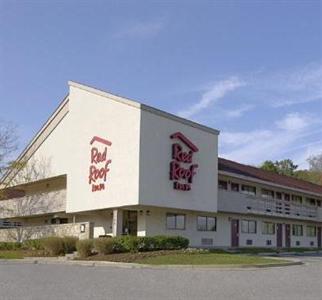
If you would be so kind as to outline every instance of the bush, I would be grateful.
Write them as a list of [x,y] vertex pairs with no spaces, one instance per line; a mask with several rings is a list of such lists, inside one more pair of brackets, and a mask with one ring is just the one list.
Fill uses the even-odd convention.
[[93,246],[93,240],[88,239],[86,240],[81,240],[77,241],[76,245],[77,253],[78,251],[78,256],[84,258],[89,256],[92,254]]
[[109,254],[114,252],[114,239],[112,238],[99,238],[94,240],[94,247],[97,252],[102,255],[104,255]]
[[46,238],[43,238],[41,242],[46,252],[47,253],[52,256],[56,256],[59,255],[64,254],[64,246],[63,239],[59,237],[50,237]]
[[0,242],[0,250],[16,250],[21,248],[21,244],[17,242]]
[[161,250],[173,250],[184,249],[188,247],[189,245],[189,240],[186,238],[179,236],[156,236],[154,237],[156,245],[156,249]]
[[66,236],[62,238],[64,248],[64,252],[65,254],[70,253],[74,253],[72,252],[76,251],[76,244],[78,240],[78,238],[70,236]]
[[27,240],[22,243],[22,248],[25,250],[44,250],[44,247],[41,239],[37,239],[33,240]]

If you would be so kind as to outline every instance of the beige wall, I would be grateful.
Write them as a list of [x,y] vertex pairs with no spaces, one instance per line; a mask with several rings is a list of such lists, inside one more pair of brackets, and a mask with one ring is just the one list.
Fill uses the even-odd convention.
[[[195,128],[191,126],[155,114],[148,111],[142,110],[141,117],[140,158],[140,196],[139,201],[140,205],[151,205],[161,207],[169,207],[185,209],[216,212],[217,208],[217,142],[218,138],[217,134]],[[173,182],[169,180],[169,165],[172,159],[171,154],[172,144],[175,142],[179,143],[187,152],[187,148],[180,141],[170,139],[170,135],[176,132],[181,132],[195,144],[200,150],[193,154],[193,163],[198,164],[197,174],[194,176],[191,191],[182,191],[173,189]],[[186,168],[191,164],[181,164]]]
[[40,192],[28,195],[24,197],[16,198],[5,200],[0,201],[0,218],[9,218],[30,216],[39,215],[58,212],[65,211],[66,207],[66,191],[64,188],[63,190],[59,190],[47,192]]
[[[67,212],[85,211],[134,204],[138,203],[139,150],[139,140],[140,112],[138,108],[117,102],[97,94],[87,92],[79,88],[70,86],[70,118],[73,125],[70,133],[69,150],[70,150],[69,157],[70,170],[67,178]],[[98,136],[106,139],[112,142],[112,146],[108,147],[107,153],[108,159],[111,159],[110,170],[107,176],[106,189],[102,191],[92,192],[91,187],[88,182],[90,161],[90,142],[93,136]]]

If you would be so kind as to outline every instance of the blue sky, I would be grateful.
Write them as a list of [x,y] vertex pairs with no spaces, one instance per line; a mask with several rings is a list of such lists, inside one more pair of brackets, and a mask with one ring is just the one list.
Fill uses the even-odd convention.
[[128,97],[221,130],[219,150],[221,156],[242,162],[256,165],[264,160],[291,158],[302,168],[307,167],[306,158],[310,155],[322,152],[322,1],[104,1],[18,1],[0,0],[0,118],[18,124],[21,149],[25,146],[67,93],[67,80],[73,80]]

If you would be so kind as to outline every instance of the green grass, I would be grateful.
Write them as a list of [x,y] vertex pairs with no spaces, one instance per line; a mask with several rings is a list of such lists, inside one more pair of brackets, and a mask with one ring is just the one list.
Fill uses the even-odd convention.
[[208,253],[183,253],[181,254],[172,254],[145,258],[137,260],[136,263],[144,264],[159,265],[255,265],[274,264],[285,263],[286,261],[272,259],[255,256],[234,254]]
[[13,250],[12,251],[8,250],[7,251],[3,250],[5,251],[0,251],[0,259],[22,259],[24,256],[22,252],[21,251]]

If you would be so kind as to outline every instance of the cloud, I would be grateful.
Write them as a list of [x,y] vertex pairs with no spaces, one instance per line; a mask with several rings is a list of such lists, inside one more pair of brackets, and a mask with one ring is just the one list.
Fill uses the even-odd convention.
[[299,130],[303,129],[308,126],[312,123],[312,119],[307,116],[304,115],[304,116],[299,113],[288,113],[284,119],[276,122],[277,127],[284,130],[292,131]]
[[[253,164],[257,165],[265,160],[269,159],[273,160],[278,159],[282,159],[284,154],[291,158],[306,151],[312,147],[319,145],[319,141],[312,142],[306,139],[312,134],[312,127],[317,124],[316,120],[307,116],[301,116],[298,112],[286,114],[283,119],[273,123],[272,128],[263,130],[256,129],[252,131],[244,132],[223,132],[220,136],[220,152],[223,157],[249,164]],[[321,129],[313,133],[321,132]],[[293,147],[293,150],[291,154],[289,152]]]
[[158,20],[156,21],[146,22],[140,23],[136,23],[131,25],[126,28],[121,29],[117,32],[115,33],[114,37],[117,38],[150,38],[155,36],[164,28],[164,24],[162,21]]
[[237,118],[242,116],[247,112],[253,109],[254,107],[254,105],[245,104],[238,108],[230,110],[226,112],[226,116],[229,118]]
[[210,88],[202,95],[200,100],[189,108],[178,112],[178,115],[183,116],[181,117],[189,118],[199,113],[222,98],[226,96],[226,94],[235,90],[240,87],[244,86],[245,82],[241,81],[238,77],[230,77],[232,78],[214,83],[211,88]]
[[294,105],[316,101],[322,102],[322,62],[317,63],[313,63],[303,66],[287,70],[266,73],[264,72],[257,74],[255,78],[253,78],[251,87],[254,100],[257,100],[259,96],[264,99],[271,106],[276,108]]

